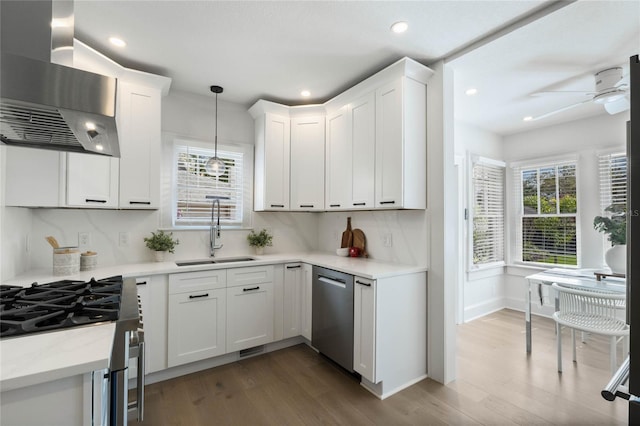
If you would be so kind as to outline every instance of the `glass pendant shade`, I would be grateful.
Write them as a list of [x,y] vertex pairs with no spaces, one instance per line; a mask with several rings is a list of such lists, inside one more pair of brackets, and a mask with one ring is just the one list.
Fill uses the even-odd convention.
[[219,86],[210,86],[210,90],[216,95],[215,126],[215,149],[213,157],[209,158],[205,166],[205,169],[208,174],[217,177],[225,173],[226,167],[225,163],[217,156],[217,119],[218,105],[217,100],[218,94],[223,92],[223,88]]

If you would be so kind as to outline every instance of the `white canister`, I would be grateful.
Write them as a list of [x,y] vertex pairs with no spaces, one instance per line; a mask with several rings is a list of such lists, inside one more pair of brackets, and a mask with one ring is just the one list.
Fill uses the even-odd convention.
[[89,251],[81,253],[80,260],[80,271],[88,271],[96,269],[97,265],[97,253]]
[[77,247],[62,247],[54,249],[53,257],[53,276],[60,276],[77,274],[80,269],[80,253]]

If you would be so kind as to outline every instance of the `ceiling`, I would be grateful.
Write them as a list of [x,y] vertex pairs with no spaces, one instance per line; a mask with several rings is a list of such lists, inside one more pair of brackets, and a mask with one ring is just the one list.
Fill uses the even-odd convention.
[[[75,1],[75,34],[77,38],[125,66],[172,77],[172,89],[210,96],[209,85],[222,85],[225,90],[219,99],[249,106],[260,98],[292,105],[323,102],[402,57],[407,56],[428,65],[492,34],[498,29],[521,21],[555,3],[547,1],[288,1]],[[640,51],[640,1],[585,1],[571,4],[519,29],[482,46],[450,62],[455,71],[456,118],[500,134],[507,134],[554,123],[566,116],[576,120],[575,113],[598,114],[603,110],[589,105],[540,121],[523,123],[522,116],[540,114],[575,101],[561,97],[533,98],[530,93],[543,90],[561,90],[576,77],[575,86],[591,91],[593,84],[587,76],[602,67],[625,63],[630,55]],[[411,25],[405,34],[390,32],[391,23],[405,20]],[[109,45],[108,38],[115,35],[127,41],[125,49]],[[478,87],[478,94],[471,99],[460,93],[471,86]],[[312,96],[304,100],[299,94],[305,88]]]

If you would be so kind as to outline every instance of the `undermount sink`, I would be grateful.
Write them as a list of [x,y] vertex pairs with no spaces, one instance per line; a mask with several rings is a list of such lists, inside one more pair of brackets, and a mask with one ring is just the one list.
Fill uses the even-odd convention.
[[249,257],[237,257],[235,258],[209,259],[189,261],[180,261],[176,262],[176,266],[192,266],[210,264],[218,264],[238,262],[253,261],[255,260],[255,258]]

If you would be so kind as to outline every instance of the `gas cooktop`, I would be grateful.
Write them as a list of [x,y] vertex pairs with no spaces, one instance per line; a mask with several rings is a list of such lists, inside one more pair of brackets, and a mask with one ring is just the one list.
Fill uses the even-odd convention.
[[0,285],[0,338],[8,337],[116,320],[119,318],[123,281],[122,276],[116,276],[108,278],[86,281],[63,280],[45,284],[33,284],[29,287],[24,287]]

